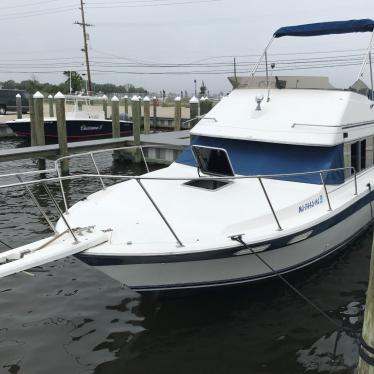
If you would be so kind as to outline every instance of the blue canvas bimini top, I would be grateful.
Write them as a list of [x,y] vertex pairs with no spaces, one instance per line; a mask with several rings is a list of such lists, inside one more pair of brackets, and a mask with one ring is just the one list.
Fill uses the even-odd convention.
[[279,29],[272,35],[276,38],[287,36],[297,36],[301,37],[314,36],[337,34],[351,33],[358,32],[372,32],[374,28],[374,20],[368,19],[362,19],[358,20],[339,21],[318,23],[317,23],[283,27]]

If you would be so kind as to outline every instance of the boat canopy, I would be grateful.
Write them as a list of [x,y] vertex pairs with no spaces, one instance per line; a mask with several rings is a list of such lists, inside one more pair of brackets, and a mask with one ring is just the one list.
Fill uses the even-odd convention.
[[287,36],[297,36],[301,37],[314,36],[326,35],[335,34],[341,34],[359,32],[372,32],[374,28],[374,20],[368,19],[362,19],[358,20],[338,21],[330,22],[316,23],[293,26],[289,26],[283,27],[279,29],[272,35],[276,38]]
[[[235,174],[249,176],[312,172],[343,167],[344,162],[343,157],[343,144],[330,147],[323,147],[257,142],[253,141],[197,136],[193,138],[190,146],[180,155],[176,162],[191,166],[197,166],[196,158],[193,155],[192,148],[194,145],[222,149],[226,151]],[[278,179],[305,183],[318,184],[322,183],[319,173],[315,173],[298,176],[274,177],[274,179]],[[340,184],[344,182],[344,173],[341,169],[340,171],[325,173],[324,178],[327,184]],[[224,175],[224,172],[220,173],[217,169],[220,165],[216,165],[215,169],[216,173]]]

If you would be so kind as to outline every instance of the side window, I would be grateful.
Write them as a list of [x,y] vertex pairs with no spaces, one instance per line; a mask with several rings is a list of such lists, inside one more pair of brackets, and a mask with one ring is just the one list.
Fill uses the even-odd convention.
[[360,170],[365,169],[367,167],[366,164],[366,139],[365,139],[360,142]]
[[374,146],[374,138],[372,137],[368,137],[366,140],[366,167],[369,167],[373,165],[374,161],[373,153],[374,151],[373,144]]
[[359,142],[356,142],[351,144],[351,165],[356,171],[357,173],[360,169],[360,165],[359,146]]
[[[344,146],[344,167],[350,167],[351,165],[351,144],[349,143],[345,143]],[[345,169],[344,174],[345,174],[345,178],[349,178],[351,176],[352,172],[350,169]]]

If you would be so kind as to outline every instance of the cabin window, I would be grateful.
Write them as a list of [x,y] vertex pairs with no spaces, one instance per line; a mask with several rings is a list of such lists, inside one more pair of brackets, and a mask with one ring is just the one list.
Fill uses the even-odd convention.
[[229,157],[225,149],[202,146],[193,145],[192,148],[193,154],[201,171],[206,174],[210,175],[225,176],[235,176]]
[[[362,140],[352,143],[348,143],[344,144],[344,167],[353,167],[358,172],[369,167],[373,165],[374,161],[374,154],[373,156],[374,148],[374,137],[369,137]],[[344,171],[347,178],[353,174],[353,170],[348,170],[348,169]]]
[[360,169],[360,165],[359,148],[359,143],[357,142],[351,144],[351,165],[356,171],[357,173]]
[[374,149],[373,144],[374,146],[374,138],[372,137],[368,137],[366,140],[366,167],[369,167],[373,165],[374,161],[374,154],[373,156]]

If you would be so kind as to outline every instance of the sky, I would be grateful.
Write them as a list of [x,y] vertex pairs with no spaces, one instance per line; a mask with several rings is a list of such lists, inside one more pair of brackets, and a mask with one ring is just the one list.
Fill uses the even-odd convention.
[[[194,92],[194,79],[199,87],[203,80],[211,93],[227,92],[231,89],[226,77],[233,74],[233,62],[235,56],[239,75],[248,75],[251,68],[273,34],[279,27],[298,24],[359,18],[374,18],[374,0],[270,0],[264,1],[242,0],[85,0],[86,22],[95,26],[89,27],[89,51],[93,81],[99,83],[132,84],[143,87],[152,92],[166,91],[175,92],[186,91],[190,94]],[[83,40],[81,27],[73,23],[81,20],[80,0],[1,0],[0,29],[2,40],[0,59],[0,81],[11,79],[18,81],[35,77],[42,82],[58,83],[65,79],[61,73],[65,70],[74,70],[84,73]],[[360,62],[371,37],[370,33],[327,36],[311,38],[278,38],[269,50],[269,62],[276,62],[276,68],[285,67],[290,69],[277,74],[294,75],[307,75],[311,72],[302,69],[293,72],[295,66],[302,68],[315,65],[326,68],[313,69],[311,73],[316,75],[330,75],[333,84],[342,87],[353,83],[357,77]]]

